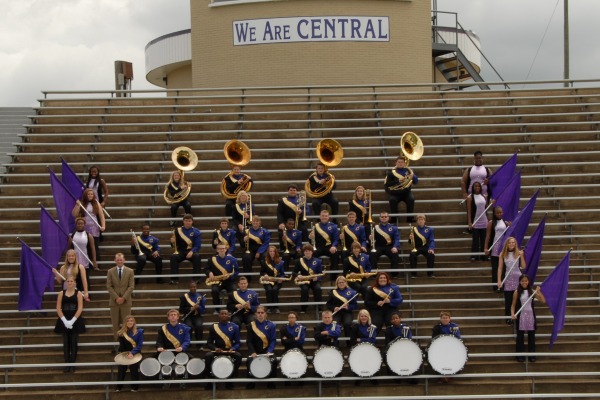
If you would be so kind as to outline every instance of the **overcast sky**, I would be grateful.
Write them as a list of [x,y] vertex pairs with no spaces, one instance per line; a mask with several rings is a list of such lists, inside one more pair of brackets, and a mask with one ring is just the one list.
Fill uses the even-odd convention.
[[[114,88],[114,60],[132,61],[134,68],[133,89],[151,89],[155,87],[145,82],[144,47],[149,41],[168,33],[189,28],[189,0],[0,0],[0,106],[36,106],[42,90],[94,90]],[[465,29],[472,29],[480,38],[483,51],[505,80],[534,80],[563,79],[563,0],[438,0],[438,11],[457,12],[459,21]],[[571,78],[599,78],[600,48],[597,43],[600,36],[600,0],[570,0]],[[492,82],[499,79],[483,64],[483,77]],[[534,58],[541,42],[541,47],[534,64]],[[542,37],[548,26],[548,30],[542,44]]]

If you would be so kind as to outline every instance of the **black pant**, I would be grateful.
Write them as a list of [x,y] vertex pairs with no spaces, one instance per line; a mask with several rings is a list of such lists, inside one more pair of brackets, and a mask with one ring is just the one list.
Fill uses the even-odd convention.
[[353,320],[353,315],[352,311],[348,310],[342,309],[333,316],[333,320],[342,325],[344,332],[344,336],[348,338],[350,337],[351,328]]
[[[427,260],[428,276],[433,276],[433,271],[435,259],[435,254],[429,253],[429,250],[427,246],[423,246],[415,248],[416,252],[411,250],[409,257],[411,270],[412,269],[416,268],[417,264],[417,260],[419,255],[423,255]],[[417,276],[417,272],[412,272],[412,276]]]
[[338,270],[339,260],[339,256],[340,252],[338,251],[332,254],[330,251],[331,245],[327,246],[317,248],[317,249],[313,254],[313,258],[319,258],[323,256],[328,257],[330,260],[329,276],[331,281],[335,281],[336,277],[337,277],[337,273],[332,273],[331,271]]
[[196,341],[198,341],[202,340],[203,334],[203,320],[202,316],[198,315],[191,315],[182,322],[191,328],[194,332],[194,336]]
[[221,285],[215,284],[211,286],[211,293],[212,297],[213,305],[221,305],[221,300],[220,293],[223,289],[229,294],[235,290],[235,286],[233,280],[234,279],[229,278],[222,282],[221,281]]
[[362,279],[361,281],[353,282],[348,282],[348,286],[349,286],[354,290],[361,294],[361,295],[364,301],[367,292],[368,286],[368,280],[366,279]]
[[516,352],[525,352],[524,337],[526,331],[529,339],[527,339],[528,345],[528,352],[533,353],[536,351],[535,334],[535,330],[527,331],[517,330],[516,343]]
[[251,312],[247,313],[243,311],[239,311],[239,312],[231,317],[231,321],[240,327],[240,331],[244,325],[247,325],[254,321],[254,313]]
[[[162,257],[154,257],[145,255],[139,255],[138,253],[135,257],[137,263],[135,271],[136,283],[139,283],[139,278],[142,274],[143,269],[147,261],[153,263],[155,267],[155,275],[162,275],[163,262]],[[159,278],[156,278],[156,283],[161,283],[163,279]]]
[[373,308],[368,310],[370,312],[372,323],[377,326],[379,332],[385,322],[386,327],[391,327],[391,317],[394,312],[397,312],[397,309],[386,305],[387,306]]
[[[390,212],[392,214],[398,214],[399,202],[405,202],[407,209],[407,214],[409,214],[406,219],[407,222],[414,222],[414,217],[410,214],[413,214],[415,200],[413,196],[412,191],[409,189],[398,193],[390,194],[389,200]],[[391,222],[396,223],[398,222],[398,217],[394,216],[391,218]]]
[[[315,215],[319,215],[323,204],[327,204],[331,207],[330,215],[337,215],[339,210],[339,204],[338,200],[334,197],[332,192],[331,192],[325,196],[318,198],[313,199],[312,204],[312,210]],[[335,222],[335,217],[332,222]]]
[[179,277],[175,276],[179,274],[179,264],[183,261],[187,260],[192,263],[193,271],[194,275],[200,275],[201,260],[200,253],[193,253],[192,257],[188,260],[186,257],[189,251],[187,250],[179,250],[179,254],[172,254],[170,257],[170,266],[172,275],[171,279],[176,281]]
[[72,330],[68,330],[62,334],[63,338],[63,347],[64,359],[65,363],[72,363],[76,362],[77,353],[78,349],[78,334]]
[[504,302],[505,316],[510,319],[511,317],[511,308],[513,299],[514,291],[506,290],[502,293],[504,293]]
[[479,254],[472,254],[471,257],[479,258],[482,259],[486,257],[482,253],[484,252],[484,248],[486,233],[486,228],[482,229],[472,229],[472,244],[471,253],[481,253]]
[[306,311],[308,307],[305,303],[308,302],[309,294],[309,289],[313,291],[314,302],[322,302],[322,291],[320,281],[310,281],[309,283],[300,285],[301,297],[301,303],[304,303],[301,307],[301,311]]
[[177,213],[177,211],[180,206],[183,207],[186,214],[191,214],[192,212],[191,205],[188,199],[186,199],[182,201],[171,205],[171,217],[176,217]]
[[499,257],[497,256],[492,256],[490,257],[491,269],[491,277],[493,291],[498,289],[497,283],[498,281],[498,275],[497,277],[498,272],[499,262]]
[[[250,253],[243,252],[242,259],[243,270],[244,274],[248,274],[248,273],[252,272],[252,264],[253,266],[255,260],[259,260],[263,260],[265,255],[263,252],[258,259],[256,257],[257,252],[250,249]],[[247,276],[248,282],[251,282],[251,276]]]
[[392,250],[392,245],[387,246],[376,246],[376,252],[370,252],[369,257],[372,269],[377,269],[378,263],[379,258],[384,255],[390,260],[390,268],[396,273],[399,269],[399,265],[400,257],[399,253],[392,253],[391,248]]
[[[119,365],[118,370],[117,381],[124,381],[127,369],[128,368],[130,369],[131,379],[133,381],[139,381],[139,370],[140,362],[128,366],[126,365]],[[135,384],[132,384],[131,387],[132,390],[138,390],[139,385]],[[121,390],[123,385],[119,384],[116,387],[116,389]]]
[[279,292],[283,284],[279,283],[274,283],[273,285],[267,284],[263,285],[265,291],[266,301],[268,304],[272,304],[269,308],[269,309],[278,308],[277,304],[279,303]]

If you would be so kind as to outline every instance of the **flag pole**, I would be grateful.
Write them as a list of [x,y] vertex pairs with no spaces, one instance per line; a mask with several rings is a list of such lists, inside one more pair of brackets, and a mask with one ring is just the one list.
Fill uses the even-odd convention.
[[510,273],[514,268],[516,264],[517,266],[517,262],[519,262],[521,254],[518,255],[518,256],[513,262],[510,268],[506,273],[504,278],[500,286],[504,286],[503,285],[510,274]]
[[532,295],[527,299],[525,303],[523,303],[521,307],[515,314],[515,316],[518,316],[527,304],[532,301],[535,296],[537,293],[538,288],[536,288],[536,289]]
[[475,219],[472,223],[473,226],[483,215],[487,215],[486,214],[489,209],[494,203],[492,202],[491,201],[487,208],[480,214],[478,218]]

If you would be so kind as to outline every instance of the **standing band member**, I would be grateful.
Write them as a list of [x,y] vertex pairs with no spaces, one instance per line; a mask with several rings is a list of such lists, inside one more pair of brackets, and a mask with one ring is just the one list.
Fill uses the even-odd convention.
[[[131,360],[136,354],[140,354],[143,345],[144,335],[144,330],[137,327],[135,318],[128,314],[123,322],[122,328],[118,331],[119,343],[119,353],[128,352],[127,357]],[[119,365],[117,380],[120,381],[124,381],[127,369],[128,367],[130,369],[131,379],[133,381],[139,381],[139,367],[141,362],[141,358],[139,362],[129,365]],[[136,392],[140,386],[136,384],[131,384],[131,392]],[[122,385],[118,384],[116,388],[117,393],[122,389]]]
[[95,256],[98,261],[100,257],[99,245],[101,240],[101,235],[106,229],[104,213],[102,207],[96,198],[92,189],[89,188],[84,190],[81,199],[77,201],[72,211],[72,216],[76,218],[84,218],[85,222],[85,231],[92,235],[94,239],[93,242],[95,249]]
[[[156,275],[162,275],[163,260],[160,253],[159,239],[150,234],[150,228],[149,224],[144,224],[141,226],[142,234],[138,236],[133,235],[132,239],[131,252],[134,256],[137,264],[135,269],[136,283],[137,284],[147,261],[152,262],[155,266],[155,271]],[[158,277],[156,279],[156,283],[163,283],[162,278]]]
[[[536,329],[536,318],[534,306],[534,298],[546,304],[545,297],[539,288],[531,288],[529,277],[524,274],[519,277],[519,286],[513,295],[513,301],[511,307],[511,318],[516,321],[517,334],[516,341],[516,352],[521,353],[525,351],[524,336],[526,332],[528,336],[528,353],[536,353],[535,333]],[[522,362],[526,361],[524,356],[517,356],[517,361]],[[536,362],[536,356],[529,356],[529,362]],[[520,314],[517,318],[516,313],[525,304]],[[535,296],[531,301],[527,302],[530,296]]]
[[[78,335],[85,332],[85,324],[81,315],[83,311],[83,295],[76,288],[74,277],[68,277],[66,281],[66,289],[58,293],[56,305],[56,310],[58,317],[55,327],[54,332],[62,334],[63,340],[64,363],[75,363],[78,350]],[[64,373],[75,371],[75,367],[64,367]]]
[[99,168],[96,166],[89,167],[88,176],[84,187],[92,189],[101,206],[104,208],[108,197],[109,193],[105,180],[101,178]]
[[[197,292],[197,283],[191,279],[189,287],[189,292],[180,297],[179,313],[184,317],[182,322],[187,325],[190,329],[194,331],[194,336],[196,341],[201,341],[203,336],[203,314],[205,313],[206,297]],[[200,344],[196,344],[196,347],[200,348]]]
[[526,267],[526,262],[524,252],[520,250],[515,237],[509,237],[506,241],[500,254],[497,279],[497,285],[499,289],[502,288],[504,292],[506,324],[513,325],[513,321],[511,318],[511,306],[513,302],[513,295],[519,286],[519,279]]
[[[396,157],[396,163],[395,168],[388,171],[384,183],[385,190],[389,197],[390,214],[398,214],[398,204],[402,202],[406,203],[407,209],[407,222],[415,222],[413,215],[415,200],[411,190],[413,184],[418,184],[418,178],[410,168],[406,167],[406,159],[402,156]],[[395,216],[392,221],[397,223],[398,219]]]
[[170,256],[171,278],[171,284],[178,284],[179,264],[186,259],[192,263],[193,271],[193,275],[199,275],[201,267],[200,249],[201,247],[201,231],[193,227],[193,217],[190,213],[183,216],[183,226],[174,230],[174,234],[171,238],[171,242],[175,247],[175,252]]
[[[435,258],[435,245],[434,232],[433,228],[425,225],[426,219],[424,214],[419,214],[417,217],[417,226],[411,228],[411,232],[409,236],[409,241],[413,246],[409,257],[411,269],[415,269],[417,265],[417,259],[419,255],[423,255],[427,261],[427,266],[428,270],[427,275],[431,278],[435,278],[434,271],[433,273]],[[417,278],[417,272],[413,271],[410,278]]]

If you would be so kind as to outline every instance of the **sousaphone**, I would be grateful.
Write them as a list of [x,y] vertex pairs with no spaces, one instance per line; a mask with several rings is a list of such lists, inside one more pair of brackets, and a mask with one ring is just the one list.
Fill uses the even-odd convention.
[[[173,150],[171,156],[172,161],[180,174],[180,183],[185,182],[185,178],[184,173],[195,169],[199,160],[197,154],[192,149],[182,146]],[[163,196],[168,205],[178,203],[186,199],[191,192],[191,184],[187,182],[187,188],[181,190],[173,195],[169,192],[168,187],[172,182],[172,178],[171,178],[165,188]]]
[[[319,160],[327,168],[334,167],[340,164],[343,158],[343,149],[339,142],[333,139],[323,139],[316,145],[316,154]],[[313,191],[310,188],[310,182],[308,179],[305,184],[305,189],[311,198],[320,198],[326,196],[333,189],[335,182],[335,178],[330,174],[326,182],[321,185]]]
[[[226,159],[232,167],[235,166],[243,167],[249,163],[251,159],[251,152],[249,147],[244,142],[234,139],[227,142],[224,147],[224,155]],[[248,175],[244,174],[239,183],[240,183],[233,193],[228,193],[226,186],[226,181],[231,173],[223,179],[221,187],[221,192],[224,197],[228,199],[236,199],[238,193],[242,190],[248,192],[251,190],[252,182]]]

